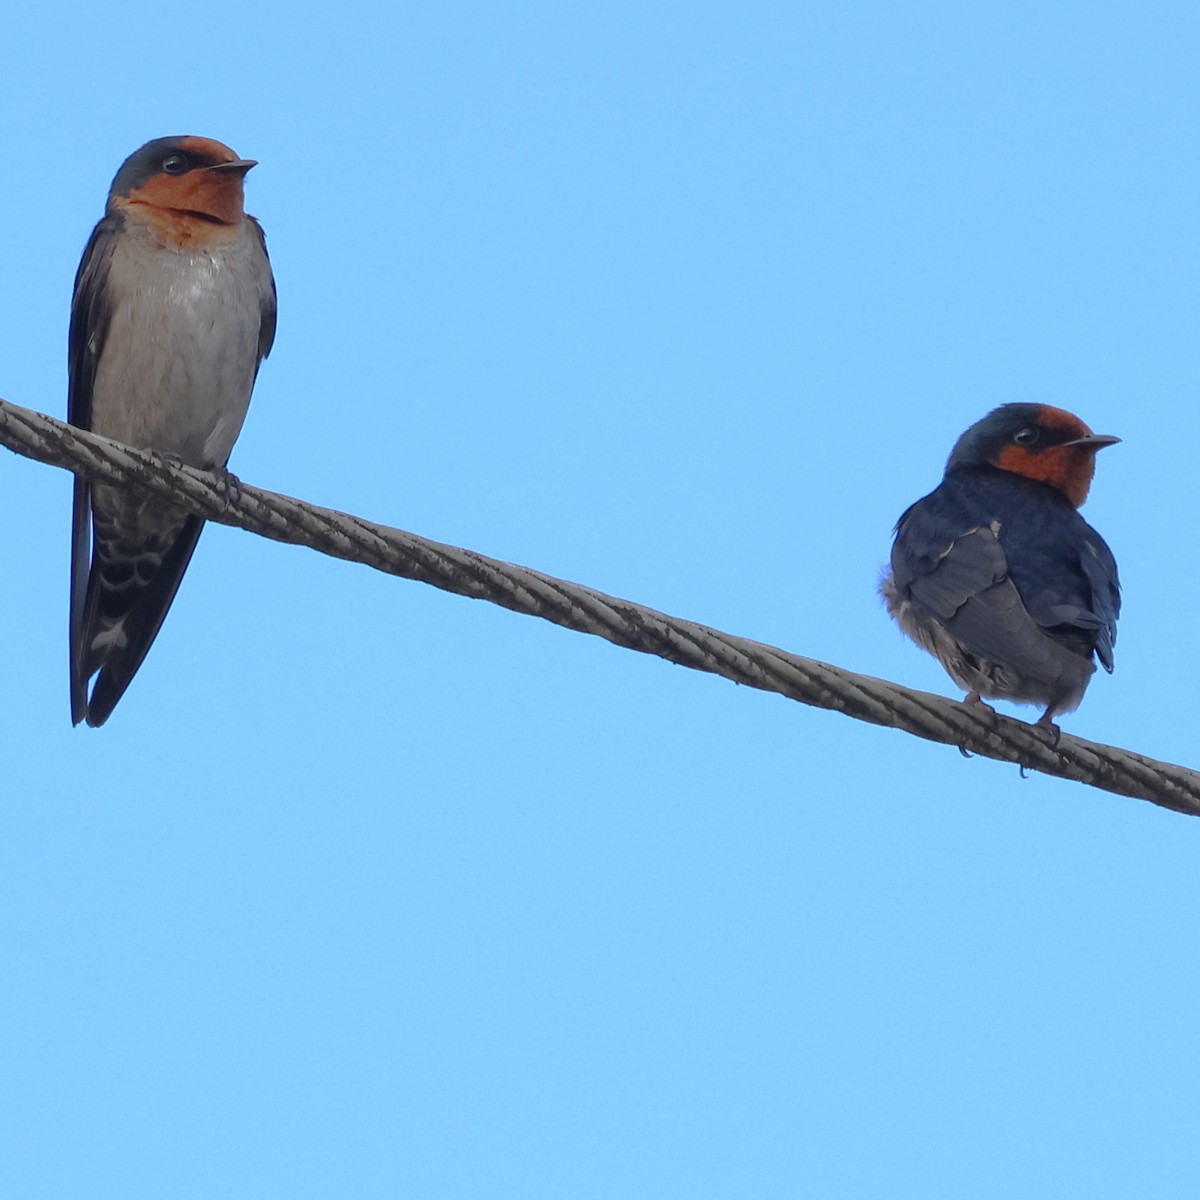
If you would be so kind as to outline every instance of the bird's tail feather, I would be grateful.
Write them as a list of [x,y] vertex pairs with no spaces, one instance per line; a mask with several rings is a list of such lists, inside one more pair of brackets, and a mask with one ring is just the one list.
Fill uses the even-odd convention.
[[[156,637],[188,565],[205,522],[199,517],[180,513],[180,524],[162,532],[166,535],[135,543],[129,537],[111,538],[97,526],[81,611],[72,619],[72,719],[77,725],[82,719],[95,728],[106,721],[134,677]],[[99,671],[90,699],[87,694],[88,680]]]

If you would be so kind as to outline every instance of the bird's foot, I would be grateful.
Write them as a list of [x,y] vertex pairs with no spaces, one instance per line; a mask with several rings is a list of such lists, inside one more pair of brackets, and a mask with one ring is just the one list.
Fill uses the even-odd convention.
[[[978,690],[969,693],[962,702],[966,706],[980,710],[995,717],[995,709],[983,701]],[[965,746],[958,745],[959,752],[966,758],[970,758],[974,756]]]
[[1046,729],[1050,735],[1050,744],[1053,749],[1058,746],[1061,736],[1061,729],[1052,719],[1054,710],[1052,706],[1045,711],[1035,724],[1035,728]]
[[240,503],[242,495],[242,485],[240,479],[225,467],[219,466],[212,468],[217,493],[223,501],[226,513],[232,507]]

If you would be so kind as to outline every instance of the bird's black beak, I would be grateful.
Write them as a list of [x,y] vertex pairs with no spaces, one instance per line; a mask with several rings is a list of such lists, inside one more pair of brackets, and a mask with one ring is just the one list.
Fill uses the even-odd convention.
[[257,165],[257,160],[234,160],[213,165],[208,168],[211,171],[225,171],[239,173],[243,175],[252,168]]
[[1107,435],[1090,434],[1061,444],[1068,446],[1074,446],[1086,450],[1097,451],[1106,447],[1117,444],[1122,440],[1118,437]]

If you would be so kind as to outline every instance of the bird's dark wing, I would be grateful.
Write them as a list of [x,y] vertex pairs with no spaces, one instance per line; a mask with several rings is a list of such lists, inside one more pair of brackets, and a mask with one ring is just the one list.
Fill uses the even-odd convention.
[[[84,718],[93,728],[105,723],[143,662],[164,621],[206,522],[160,501],[146,500],[114,488],[101,488],[96,508],[96,543],[77,640],[72,642],[72,707],[75,723]],[[87,682],[95,671],[100,670],[88,701]]]
[[974,657],[1002,664],[1021,676],[1055,685],[1063,674],[1062,642],[1031,612],[1013,575],[999,513],[1007,519],[1012,515],[972,489],[950,480],[908,510],[899,521],[892,556],[893,577],[900,594],[932,616]]
[[273,275],[270,270],[264,230],[254,217],[247,217],[263,251],[264,259],[267,263],[267,285],[262,288],[260,295],[260,313],[261,319],[258,343],[258,359],[259,365],[270,353],[275,338],[277,321],[277,292]]
[[[76,276],[71,313],[68,352],[69,381],[68,394],[68,422],[86,431],[91,428],[92,394],[97,366],[111,319],[111,307],[107,297],[107,277],[115,240],[121,228],[120,217],[108,216],[97,224],[86,247]],[[70,614],[71,706],[73,722],[77,724],[86,714],[86,675],[82,675],[83,620],[91,554],[91,489],[87,478],[76,474],[74,481]]]
[[96,369],[106,337],[112,313],[107,297],[107,279],[115,241],[121,230],[121,219],[117,216],[107,216],[96,225],[83,254],[75,279],[69,334],[69,369],[68,422],[87,431],[91,426],[91,398]]
[[1089,525],[1081,558],[1083,570],[1092,587],[1093,597],[1093,610],[1102,622],[1096,645],[1096,652],[1106,670],[1111,673],[1114,665],[1114,648],[1121,605],[1120,584],[1115,558],[1103,539]]
[[1115,560],[1107,545],[1073,508],[1048,519],[1044,513],[1035,528],[1026,520],[1016,519],[1002,536],[1014,578],[1022,592],[1031,615],[1055,638],[1086,658],[1095,652],[1107,671],[1113,670],[1117,620],[1120,608],[1120,590]]
[[1007,577],[1007,563],[995,533],[971,513],[946,503],[939,490],[908,509],[898,523],[892,554],[892,569],[897,585],[936,617],[943,620],[953,617],[967,601]]

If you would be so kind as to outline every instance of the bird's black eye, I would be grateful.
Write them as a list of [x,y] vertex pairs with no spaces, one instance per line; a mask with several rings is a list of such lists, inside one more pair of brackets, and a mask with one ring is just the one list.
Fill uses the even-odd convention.
[[1022,427],[1015,435],[1014,440],[1016,443],[1024,446],[1028,446],[1037,442],[1039,438],[1039,431],[1037,427],[1033,426]]
[[162,166],[162,170],[169,174],[176,175],[180,175],[184,173],[189,169],[187,157],[180,153],[174,153],[163,159]]

